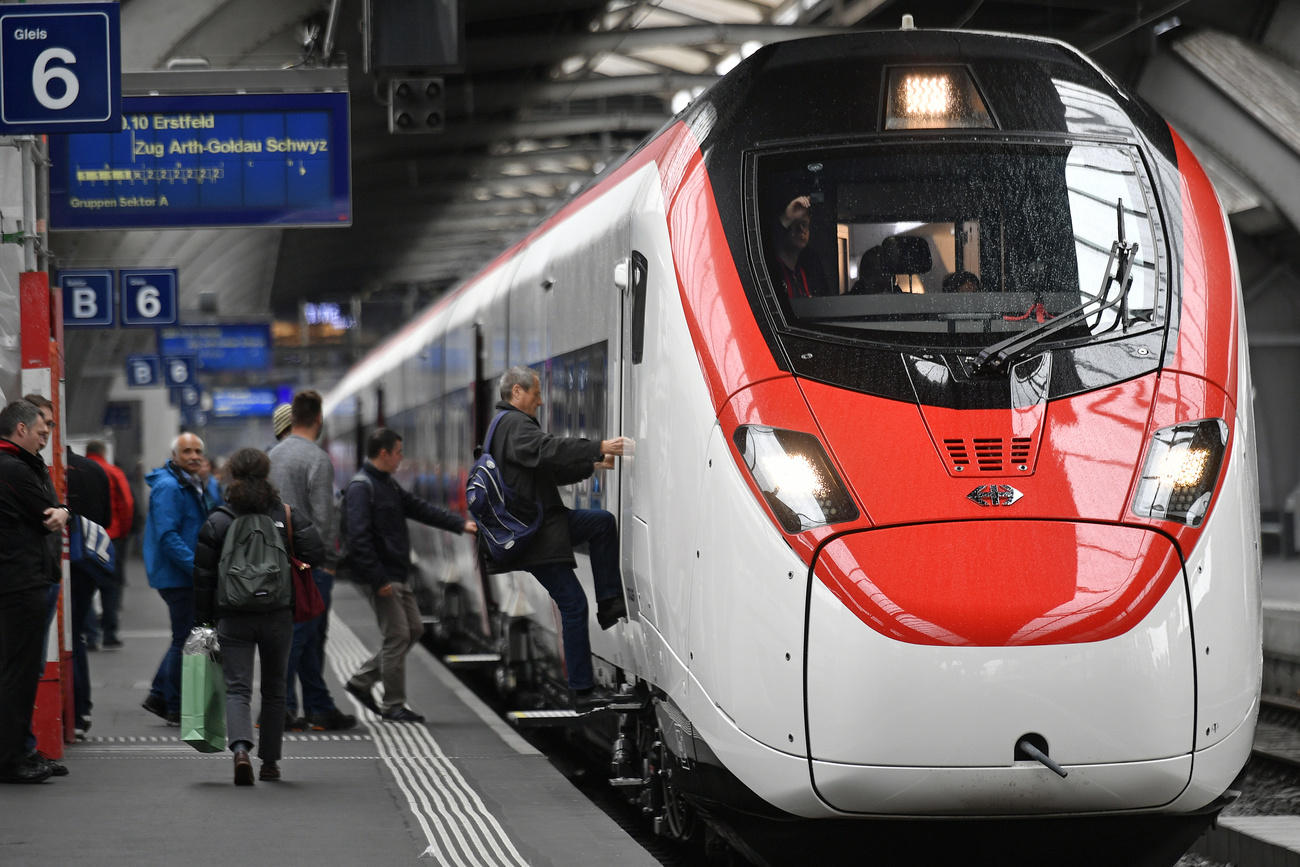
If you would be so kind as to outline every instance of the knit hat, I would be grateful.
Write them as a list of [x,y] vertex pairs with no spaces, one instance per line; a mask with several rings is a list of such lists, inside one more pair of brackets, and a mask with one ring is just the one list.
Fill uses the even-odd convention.
[[285,403],[277,405],[273,413],[272,420],[273,434],[277,439],[283,436],[291,428],[292,422],[292,408],[290,404]]

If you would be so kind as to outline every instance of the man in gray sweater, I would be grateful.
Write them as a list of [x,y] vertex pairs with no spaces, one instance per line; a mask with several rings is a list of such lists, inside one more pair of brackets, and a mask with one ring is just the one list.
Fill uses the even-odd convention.
[[[271,462],[270,479],[293,514],[309,519],[321,535],[327,553],[324,565],[313,569],[313,576],[326,606],[325,612],[313,620],[295,624],[287,674],[286,729],[325,731],[351,729],[356,723],[355,716],[339,711],[324,680],[326,634],[338,547],[334,499],[333,468],[326,452],[315,443],[323,427],[322,398],[314,389],[297,393],[292,402],[290,433],[268,452]],[[299,718],[295,676],[301,683],[304,718]]]

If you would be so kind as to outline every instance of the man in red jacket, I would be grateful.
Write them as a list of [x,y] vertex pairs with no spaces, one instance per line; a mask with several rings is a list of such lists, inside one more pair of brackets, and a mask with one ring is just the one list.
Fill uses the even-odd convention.
[[100,586],[102,615],[100,622],[102,633],[102,645],[105,649],[122,647],[122,643],[118,636],[119,616],[122,592],[125,582],[126,540],[132,529],[135,505],[130,486],[124,472],[107,460],[105,442],[93,440],[86,444],[86,456],[100,465],[109,478],[112,521],[107,529],[115,549],[115,571],[111,581]]

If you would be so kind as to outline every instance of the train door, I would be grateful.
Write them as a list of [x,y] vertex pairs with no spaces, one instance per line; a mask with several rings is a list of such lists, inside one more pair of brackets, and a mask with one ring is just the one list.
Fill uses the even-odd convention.
[[[638,429],[643,417],[641,412],[640,375],[644,354],[648,272],[648,262],[643,254],[633,249],[629,258],[619,263],[615,279],[621,291],[619,351],[620,383],[616,422],[617,432],[636,441],[644,432]],[[636,508],[637,481],[635,458],[618,460],[617,504],[622,542],[621,568],[630,620],[637,621],[650,612],[643,612],[638,587],[648,580],[647,570],[649,541],[647,524]]]

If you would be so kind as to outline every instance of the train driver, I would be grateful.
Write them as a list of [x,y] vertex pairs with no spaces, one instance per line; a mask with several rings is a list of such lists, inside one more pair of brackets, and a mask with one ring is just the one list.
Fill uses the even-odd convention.
[[814,251],[809,248],[811,237],[811,201],[808,195],[798,195],[788,203],[779,218],[779,228],[775,233],[776,263],[787,297],[792,298],[812,297],[832,294],[824,271]]

